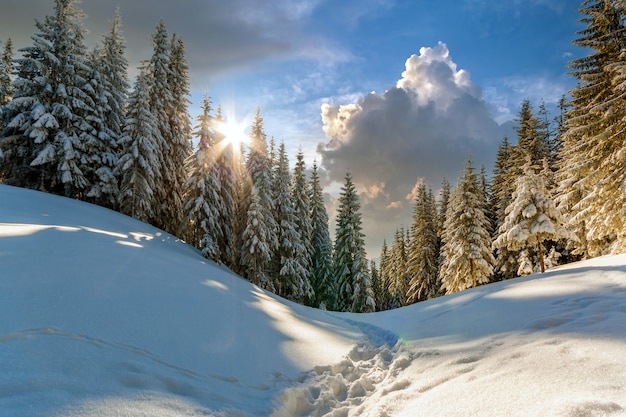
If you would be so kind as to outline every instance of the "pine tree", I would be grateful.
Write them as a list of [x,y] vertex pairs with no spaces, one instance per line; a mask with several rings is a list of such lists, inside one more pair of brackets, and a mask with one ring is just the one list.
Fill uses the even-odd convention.
[[81,133],[82,154],[80,160],[80,168],[90,185],[88,190],[83,194],[83,199],[111,208],[115,208],[119,191],[117,179],[113,173],[117,162],[117,143],[119,135],[114,134],[107,124],[107,115],[111,112],[109,96],[109,87],[101,70],[101,50],[97,48],[92,51],[90,60],[91,68],[85,88],[90,97],[90,105],[94,111],[87,117],[91,129],[86,129]]
[[247,175],[251,181],[245,183],[245,188],[243,192],[243,208],[246,214],[245,225],[241,238],[240,266],[247,279],[260,286],[273,292],[275,291],[272,278],[268,273],[272,256],[278,245],[277,232],[277,226],[273,216],[273,205],[271,188],[272,176],[270,165],[267,155],[266,135],[263,129],[263,121],[259,108],[252,127],[249,155],[246,164]]
[[409,279],[407,268],[408,259],[404,228],[400,228],[395,231],[394,240],[391,247],[390,256],[390,262],[388,268],[388,275],[389,285],[388,289],[390,294],[390,308],[397,308],[407,304],[406,296],[408,291]]
[[491,249],[491,239],[488,228],[488,220],[486,216],[483,198],[479,183],[470,161],[468,161],[457,186],[453,192],[446,216],[443,239],[442,254],[443,260],[440,271],[440,280],[442,284],[442,289],[448,294],[464,290],[482,284],[488,283],[493,273],[493,265],[495,261]]
[[407,271],[409,278],[409,284],[406,298],[408,304],[436,297],[439,293],[438,282],[438,246],[435,221],[435,210],[431,195],[427,192],[425,184],[421,183],[418,189],[418,194],[416,199],[411,230],[412,236],[408,246],[407,255],[408,259],[407,266]]
[[556,125],[556,132],[550,144],[550,153],[551,155],[550,166],[556,173],[560,165],[560,158],[563,146],[563,137],[566,131],[566,115],[570,108],[570,104],[564,94],[559,101],[558,107],[559,113],[554,117],[554,122]]
[[384,300],[384,292],[380,275],[379,271],[374,260],[370,260],[370,271],[372,287],[372,290],[376,307],[376,311],[382,311],[382,308]]
[[336,232],[333,261],[334,276],[338,287],[338,309],[342,311],[363,312],[374,311],[375,307],[365,252],[364,236],[362,232],[362,223],[358,198],[350,173],[346,173],[345,182],[340,192],[338,213],[336,220]]
[[306,176],[306,166],[302,150],[299,150],[296,156],[296,163],[294,168],[291,186],[291,193],[293,200],[296,219],[296,230],[300,233],[303,250],[299,258],[305,271],[304,277],[311,289],[311,296],[306,301],[310,305],[314,296],[311,284],[311,278],[313,247],[311,242],[312,236],[312,232],[310,198],[311,194]]
[[382,289],[380,306],[377,299],[377,307],[380,311],[391,309],[391,295],[389,289],[391,286],[390,272],[391,262],[391,256],[389,248],[385,239],[384,238],[381,250],[379,265],[379,272]]
[[173,97],[169,82],[169,75],[170,45],[168,41],[168,36],[164,21],[160,20],[152,37],[153,53],[150,59],[146,64],[146,74],[149,97],[150,112],[154,115],[159,133],[160,133],[155,151],[161,168],[154,178],[156,186],[154,192],[154,214],[149,223],[169,232],[172,227],[177,228],[178,224],[172,224],[173,219],[168,215],[172,213],[168,207],[170,196],[171,176],[174,170],[173,161],[169,158],[172,139],[172,134],[169,123],[169,117],[173,104]]
[[[3,51],[0,57],[0,108],[10,101],[12,97],[11,85],[12,81],[12,70],[13,48],[11,39],[8,39],[4,45]],[[0,123],[2,122],[2,117],[0,117]],[[0,124],[1,130],[4,126]],[[0,42],[0,46],[2,46],[2,42]]]
[[294,202],[290,188],[291,182],[288,159],[286,153],[284,142],[279,145],[278,156],[278,164],[275,175],[275,197],[274,204],[278,229],[278,245],[274,253],[278,266],[278,273],[274,280],[274,285],[278,295],[301,303],[305,298],[312,299],[313,293],[308,276],[308,272],[305,267],[308,263],[305,258],[307,254],[298,225]]
[[368,266],[365,250],[362,249],[356,259],[354,266],[359,271],[354,277],[354,288],[353,299],[350,311],[357,313],[364,313],[376,311],[376,307],[371,282],[371,277]]
[[230,268],[239,275],[245,277],[245,270],[241,259],[242,255],[243,237],[243,233],[246,227],[247,219],[247,210],[250,202],[251,184],[251,180],[247,174],[245,148],[241,142],[239,152],[233,150],[233,170],[234,184],[232,226],[232,233],[230,238],[231,244],[231,257]]
[[485,206],[485,212],[489,220],[489,230],[491,234],[494,230],[495,220],[495,211],[491,208],[490,201],[492,192],[492,185],[488,178],[486,172],[486,168],[482,164],[481,169],[479,176],[479,181],[482,194],[482,198]]
[[185,190],[183,208],[188,224],[186,228],[188,242],[201,249],[204,256],[217,262],[221,261],[223,248],[219,244],[224,240],[222,226],[220,222],[220,213],[223,209],[220,191],[219,171],[217,167],[216,156],[216,140],[210,98],[205,95],[202,104],[203,113],[197,117],[198,125],[194,134],[198,139],[198,147],[196,153],[187,160],[187,169],[189,176],[185,184]]
[[[12,98],[12,89],[11,85],[12,81],[12,62],[13,52],[11,39],[9,39],[4,46],[4,50],[0,59],[0,183],[5,181],[4,175],[3,162],[4,157],[2,135],[6,126],[4,111],[4,107]],[[0,46],[2,46],[2,42],[0,42]]]
[[579,237],[581,254],[591,257],[610,252],[613,244],[620,240],[616,232],[623,230],[621,203],[623,192],[616,187],[625,168],[619,158],[623,153],[623,141],[621,132],[626,111],[619,84],[613,84],[617,81],[615,69],[621,67],[622,53],[626,44],[624,25],[626,10],[623,2],[606,0],[586,0],[578,11],[585,16],[580,20],[586,27],[577,33],[579,37],[572,42],[579,47],[592,49],[590,55],[570,61],[571,74],[578,80],[576,88],[571,91],[571,108],[566,115],[566,130],[563,136],[563,147],[560,155],[558,205],[566,214],[569,226]]
[[35,22],[40,33],[33,36],[34,45],[20,50],[25,57],[17,60],[17,76],[13,84],[13,100],[5,105],[8,121],[1,147],[4,154],[2,173],[8,183],[29,188],[37,188],[72,197],[80,197],[90,185],[80,168],[82,149],[81,134],[90,128],[87,118],[93,110],[89,106],[89,96],[84,89],[89,70],[84,39],[85,30],[81,23],[85,15],[75,5],[76,0],[55,0],[54,14],[45,18],[44,22]]
[[[493,180],[492,191],[489,204],[493,213],[493,229],[495,234],[503,223],[506,216],[506,209],[511,201],[512,192],[513,194],[516,177],[513,172],[511,157],[512,148],[509,144],[507,137],[504,137],[502,142],[498,149],[493,174]],[[505,247],[496,248],[495,280],[505,279],[509,279],[517,276],[518,266],[518,257],[516,253],[511,251]]]
[[440,243],[442,236],[445,222],[446,214],[449,204],[451,193],[451,187],[449,182],[445,177],[442,182],[442,187],[439,202],[437,206],[436,221],[436,225],[437,233]]
[[[217,136],[218,140],[217,144],[216,167],[220,186],[219,191],[219,197],[221,204],[218,221],[222,229],[222,234],[218,244],[221,256],[221,261],[230,267],[234,267],[233,260],[233,248],[235,231],[236,207],[239,189],[237,170],[242,155],[239,151],[235,152],[232,143],[224,141],[224,136],[218,133]],[[223,118],[219,107],[215,118],[218,123],[223,123]]]
[[187,173],[185,167],[185,161],[192,155],[191,130],[191,122],[188,109],[190,89],[189,70],[185,55],[185,48],[182,39],[174,34],[171,39],[169,51],[170,51],[167,84],[169,85],[172,101],[167,111],[168,115],[168,124],[169,140],[166,149],[166,157],[168,169],[164,173],[165,186],[167,187],[167,197],[164,214],[167,223],[163,224],[165,230],[177,236],[184,236],[184,217],[182,208],[184,184],[187,178]]
[[122,136],[119,142],[121,151],[116,170],[117,176],[121,178],[119,200],[119,207],[121,212],[145,222],[149,221],[154,215],[154,196],[156,184],[155,178],[161,168],[157,150],[160,137],[156,119],[150,110],[148,102],[148,86],[145,73],[142,69],[136,81],[134,89],[129,98],[128,105],[128,111]]
[[323,191],[318,173],[317,163],[314,161],[310,181],[311,185],[309,189],[310,195],[310,204],[311,246],[313,250],[311,258],[311,282],[315,299],[312,305],[324,309],[334,309],[336,304],[336,288],[332,273],[332,245],[329,232],[329,221],[327,212],[324,203]]
[[113,137],[117,139],[121,136],[124,124],[126,103],[130,86],[128,78],[128,61],[125,55],[126,46],[122,30],[122,20],[118,9],[114,16],[111,29],[107,35],[103,37],[101,55],[98,65],[101,67],[101,73],[105,81],[108,105],[108,110],[105,115],[106,119],[106,125],[110,130]]
[[505,216],[505,211],[510,202],[514,183],[510,178],[516,178],[511,174],[512,170],[511,155],[512,150],[507,137],[504,137],[498,149],[492,175],[492,190],[489,203],[492,208],[494,215],[495,223],[494,225],[496,229],[503,223]]
[[546,182],[546,177],[548,169],[547,162],[543,173],[538,173],[538,167],[533,166],[530,156],[523,168],[523,175],[518,178],[511,202],[507,208],[505,222],[499,227],[499,234],[492,246],[497,248],[504,247],[516,251],[524,250],[525,262],[521,262],[520,271],[526,269],[524,264],[528,262],[530,248],[536,249],[540,264],[541,272],[545,272],[543,242],[549,240],[556,240],[570,237],[570,233],[565,229],[561,215],[550,195]]
[[529,100],[523,100],[517,121],[517,125],[516,129],[518,142],[516,146],[511,149],[511,166],[513,173],[516,177],[522,174],[522,168],[529,156],[533,165],[540,166],[545,158],[549,158],[549,138],[548,127],[543,125],[534,113]]
[[[552,121],[550,119],[549,113],[547,109],[545,101],[542,100],[538,108],[536,117],[538,121],[537,130],[539,136],[545,145],[546,151],[546,159],[551,170],[556,171],[557,167],[557,156],[560,145],[560,139],[559,137],[558,124],[555,131],[553,123],[556,119]],[[565,106],[565,100],[563,96],[558,106]]]
[[115,14],[110,32],[104,36],[101,49],[96,50],[92,59],[92,75],[89,82],[92,86],[96,113],[94,130],[85,139],[95,144],[91,159],[89,171],[91,187],[86,195],[96,202],[111,208],[115,208],[119,193],[118,186],[119,179],[114,174],[117,163],[118,143],[121,137],[126,115],[126,104],[128,97],[129,86],[127,69],[129,64],[125,56],[125,42],[122,33],[122,21],[118,10]]

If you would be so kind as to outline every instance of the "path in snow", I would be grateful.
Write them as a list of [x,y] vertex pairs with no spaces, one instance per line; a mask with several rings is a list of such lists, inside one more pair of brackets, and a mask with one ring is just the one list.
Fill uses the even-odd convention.
[[397,380],[401,372],[408,367],[413,359],[413,355],[403,345],[393,333],[370,324],[343,318],[349,326],[357,327],[364,335],[362,342],[357,344],[342,361],[333,365],[325,366],[318,366],[312,371],[303,375],[301,383],[283,391],[277,399],[277,406],[271,417],[303,416],[320,417],[324,416],[345,417],[350,413],[360,416],[359,406],[376,391],[382,391],[381,396],[389,392],[401,390],[410,384],[407,380]]

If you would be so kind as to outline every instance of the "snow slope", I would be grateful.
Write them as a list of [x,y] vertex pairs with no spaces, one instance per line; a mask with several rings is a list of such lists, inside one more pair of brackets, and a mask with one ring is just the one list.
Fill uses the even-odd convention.
[[390,312],[361,315],[324,312],[293,304],[267,293],[202,258],[195,249],[152,227],[103,208],[51,195],[0,185],[0,416],[274,416],[307,415],[352,416],[475,415],[512,416],[545,415],[578,417],[626,415],[626,256],[600,258],[555,269],[543,275],[497,283]]

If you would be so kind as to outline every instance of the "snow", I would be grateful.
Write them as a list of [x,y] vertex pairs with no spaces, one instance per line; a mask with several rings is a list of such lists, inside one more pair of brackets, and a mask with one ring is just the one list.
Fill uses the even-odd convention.
[[295,416],[453,416],[626,416],[626,255],[605,257],[555,268],[545,273],[488,285],[388,312],[364,314],[334,313],[304,307],[281,299],[254,286],[200,256],[199,252],[164,232],[120,214],[96,206],[38,192],[0,185],[0,415],[21,416]]

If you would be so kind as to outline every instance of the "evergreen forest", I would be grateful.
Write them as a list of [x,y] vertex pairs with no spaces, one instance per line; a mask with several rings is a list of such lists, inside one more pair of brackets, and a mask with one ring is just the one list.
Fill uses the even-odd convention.
[[116,12],[109,32],[91,50],[85,43],[84,15],[75,0],[54,0],[54,13],[36,22],[31,45],[14,52],[11,39],[0,42],[0,183],[43,191],[103,206],[151,224],[195,246],[207,258],[225,266],[256,285],[298,303],[335,311],[368,312],[392,309],[496,281],[539,272],[559,264],[626,251],[626,20],[626,0],[584,0],[579,9],[584,26],[572,42],[589,53],[569,62],[569,74],[577,80],[576,87],[560,100],[557,115],[549,114],[544,103],[522,102],[515,123],[515,137],[502,137],[494,167],[475,167],[470,156],[455,182],[445,180],[436,194],[426,183],[418,184],[411,225],[392,231],[374,260],[367,257],[356,180],[347,171],[339,196],[332,240],[321,171],[315,160],[308,168],[301,150],[291,162],[284,145],[267,138],[261,109],[257,110],[246,147],[229,140],[220,128],[227,122],[221,108],[206,94],[195,117],[189,114],[190,80],[183,39],[168,32],[164,21],[158,22],[152,35],[152,55],[143,61],[134,80],[130,79],[120,12]]

